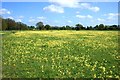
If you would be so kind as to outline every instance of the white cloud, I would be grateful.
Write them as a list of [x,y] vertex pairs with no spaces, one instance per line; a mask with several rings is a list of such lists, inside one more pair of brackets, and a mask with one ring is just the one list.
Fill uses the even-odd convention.
[[80,15],[76,15],[77,18],[85,18],[87,16]]
[[46,17],[40,16],[41,17],[37,17],[36,22],[42,21],[43,22],[47,22],[45,21]]
[[0,15],[5,14],[11,14],[11,12],[6,9],[2,8],[4,9],[0,9]]
[[15,20],[18,22],[22,22],[22,20],[20,19]]
[[56,20],[53,22],[58,23],[61,21]]
[[102,15],[106,18],[97,18],[96,22],[97,21],[96,23],[100,23],[109,24],[114,24],[118,23],[118,16],[120,16],[120,14],[116,13],[109,13]]
[[[99,7],[93,6],[88,3],[80,3],[80,0],[63,0],[65,1],[61,0],[49,0],[50,4],[51,3],[53,4],[43,8],[43,10],[48,10],[52,12],[64,13],[64,7],[75,8],[79,8],[86,9],[96,12],[97,12],[101,9]],[[75,12],[78,13],[80,12]]]
[[88,3],[81,3],[79,7],[85,9],[91,10],[92,11],[97,12],[101,9],[99,7],[93,6],[92,6]]
[[77,18],[85,19],[86,18],[91,19],[94,18],[90,15],[84,16],[86,15],[76,15]]
[[88,3],[80,3],[80,0],[63,0],[65,1],[61,0],[49,0],[49,2],[54,3],[62,7],[76,8],[81,8],[79,7],[83,8],[88,9],[92,11],[97,12],[101,9],[100,8],[95,6],[92,6]]
[[[48,2],[48,0],[28,0],[30,1],[26,0],[2,0],[2,2]],[[79,0],[77,1],[84,2],[119,2],[119,0]]]
[[14,19],[12,16],[10,16],[6,18]]
[[37,24],[35,23],[42,21],[40,22],[47,23],[46,17],[41,16],[39,17],[34,17],[36,18],[32,17],[29,17],[29,18],[28,22],[30,23]]
[[99,18],[97,18],[98,22],[105,22],[105,19]]
[[23,19],[24,17],[25,16],[20,16],[17,18]]
[[118,18],[119,15],[120,17],[120,14],[116,13],[107,13],[109,14],[105,14],[103,15],[107,17],[107,20],[112,21],[113,20],[117,20]]
[[33,19],[33,17],[28,17],[31,19]]
[[111,20],[115,18],[116,16],[117,18],[119,14],[117,13],[109,13],[108,15],[108,19]]
[[62,7],[67,7],[74,8],[79,7],[79,0],[49,0],[49,2],[54,3]]
[[95,12],[97,12],[101,9],[98,7],[93,7],[89,8],[89,9]]
[[22,22],[22,21],[24,17],[25,16],[18,16],[15,20],[18,22]]
[[33,19],[29,19],[31,20],[28,20],[28,22],[35,22],[37,20]]
[[54,5],[50,5],[48,6],[43,8],[43,10],[48,10],[52,12],[60,13],[64,13],[64,8],[60,6]]
[[41,16],[42,17],[36,17],[41,20],[47,19],[45,17]]
[[68,20],[68,23],[72,23],[72,21],[70,20]]
[[81,12],[77,11],[75,12],[78,14]]
[[35,22],[43,21],[47,18],[45,17],[41,16],[39,17],[35,17],[37,18],[31,17],[30,16],[28,22],[37,23]]
[[93,17],[91,15],[87,15],[87,18],[92,19]]

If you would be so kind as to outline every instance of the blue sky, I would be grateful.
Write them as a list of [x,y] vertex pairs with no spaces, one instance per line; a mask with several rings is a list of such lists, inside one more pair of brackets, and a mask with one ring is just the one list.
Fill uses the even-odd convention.
[[80,2],[73,0],[72,0],[68,2],[68,0],[64,0],[64,2],[61,1],[63,0],[56,0],[56,2],[52,0],[47,1],[49,2],[2,2],[2,8],[0,9],[0,13],[3,17],[4,18],[10,18],[16,20],[14,21],[19,21],[24,23],[28,25],[32,25],[34,26],[37,22],[41,21],[45,24],[49,24],[53,26],[59,26],[68,25],[73,26],[78,23],[79,23],[85,26],[95,26],[96,24],[100,24],[102,23],[108,25],[114,24],[118,24],[118,2],[84,2]]

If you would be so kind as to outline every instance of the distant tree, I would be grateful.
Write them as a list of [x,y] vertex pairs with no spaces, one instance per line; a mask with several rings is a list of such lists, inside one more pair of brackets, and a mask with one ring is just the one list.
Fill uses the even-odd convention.
[[8,26],[7,27],[7,23],[6,20],[1,18],[2,22],[2,30],[6,30]]
[[94,28],[96,30],[98,30],[98,26],[99,27],[97,24]]
[[16,26],[16,22],[13,20],[9,18],[5,19],[5,20],[7,24],[7,30],[14,30]]
[[71,30],[71,27],[68,25],[66,25],[66,30]]
[[118,29],[118,25],[112,25],[113,29],[113,30],[117,30]]
[[111,25],[111,27],[110,25],[108,29],[111,30],[119,30],[119,25]]
[[104,30],[104,24],[100,24],[98,27],[99,30]]
[[111,26],[105,25],[104,28],[104,30],[109,30],[109,27]]
[[43,22],[39,22],[37,23],[36,24],[36,28],[40,30],[44,30],[44,26]]
[[63,26],[58,29],[62,30],[66,30],[66,28],[67,27]]
[[21,22],[16,22],[16,30],[28,30],[28,26],[25,24]]
[[71,26],[71,29],[74,30],[75,30],[75,27]]
[[[43,22],[39,22],[37,23],[36,23],[36,29],[42,30],[46,29],[47,30],[51,30],[49,29],[54,30],[86,30],[84,29],[89,30],[94,30],[92,29],[97,30],[120,30],[120,25],[107,25],[101,24],[97,25],[93,28],[92,26],[82,27],[84,26],[80,24],[76,24],[75,27],[70,26],[68,25],[60,27],[58,26],[51,26],[48,24],[44,26]],[[3,23],[1,24],[0,25],[0,30],[34,30],[35,28],[34,26],[28,26],[25,24],[21,22],[15,22],[15,20],[9,18],[5,19],[0,16],[0,23]]]
[[34,30],[35,28],[35,26],[28,26],[29,31],[30,30]]
[[118,30],[120,30],[120,25],[118,25]]
[[79,24],[76,24],[75,30],[76,28],[76,30],[80,30],[84,29],[83,25]]
[[93,27],[91,26],[89,27],[88,25],[86,29],[89,30],[93,30]]
[[90,26],[90,30],[93,30],[93,28],[94,27]]
[[50,30],[51,26],[47,24],[46,26],[45,24],[45,29],[48,30]]
[[60,30],[60,27],[58,26],[54,26],[50,28],[53,30]]

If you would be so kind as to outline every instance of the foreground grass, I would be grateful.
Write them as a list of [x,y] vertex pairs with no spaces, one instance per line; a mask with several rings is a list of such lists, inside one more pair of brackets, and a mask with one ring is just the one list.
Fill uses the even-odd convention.
[[119,78],[118,65],[119,58],[118,53],[118,32],[116,31],[23,31],[11,32],[7,31],[9,32],[0,32],[3,36],[3,47],[2,45],[3,50],[2,54],[3,62],[3,76],[4,78],[9,77],[18,78],[39,77],[46,78],[44,77],[55,78],[65,78],[69,77],[86,78],[100,78],[104,77],[113,78]]

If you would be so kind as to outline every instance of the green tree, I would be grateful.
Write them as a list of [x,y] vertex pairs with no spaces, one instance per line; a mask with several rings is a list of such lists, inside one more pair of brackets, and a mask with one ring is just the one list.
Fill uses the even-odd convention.
[[37,23],[36,24],[36,28],[40,30],[44,30],[44,26],[43,22],[39,22]]
[[36,28],[33,26],[28,26],[29,30],[34,30]]
[[7,30],[14,30],[16,26],[16,22],[13,20],[9,18],[5,19],[5,20],[7,24]]
[[89,30],[93,30],[93,27],[91,26],[89,27],[88,25],[86,29]]
[[44,28],[47,30],[50,30],[51,26],[47,24],[47,26],[46,24]]
[[16,29],[19,30],[27,30],[28,28],[29,27],[25,24],[21,22],[16,22]]
[[94,28],[96,30],[98,30],[98,26],[99,27],[97,24]]
[[77,26],[75,28],[76,30],[80,30],[84,29],[83,25],[79,24],[74,25]]
[[67,27],[64,26],[60,27],[60,30],[66,30],[66,28]]
[[68,25],[66,25],[66,30],[71,30],[71,27]]
[[6,20],[1,17],[0,18],[0,23],[3,23],[1,24],[0,25],[0,30],[6,30],[7,26],[7,24]]
[[104,30],[104,24],[100,24],[98,27],[99,30]]

